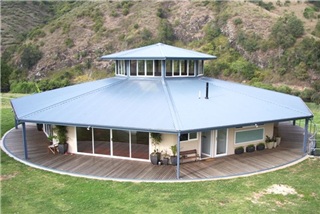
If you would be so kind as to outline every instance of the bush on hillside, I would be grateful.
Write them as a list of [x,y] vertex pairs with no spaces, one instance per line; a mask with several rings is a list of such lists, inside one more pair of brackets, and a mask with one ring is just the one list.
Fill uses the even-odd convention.
[[304,27],[303,22],[299,19],[293,14],[285,14],[284,16],[279,18],[275,24],[273,25],[271,33],[271,37],[275,40],[276,44],[284,48],[288,48],[292,46],[296,41],[297,38],[301,37],[304,33]]
[[22,48],[21,59],[21,63],[23,68],[28,69],[32,68],[42,57],[42,53],[41,52],[38,48],[38,47],[34,45],[29,44],[23,47]]

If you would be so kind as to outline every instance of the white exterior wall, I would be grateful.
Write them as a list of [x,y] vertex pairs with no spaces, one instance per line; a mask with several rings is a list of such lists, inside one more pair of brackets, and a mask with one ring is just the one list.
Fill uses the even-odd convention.
[[[162,141],[157,147],[159,152],[163,153],[162,154],[166,152],[166,150],[169,155],[172,155],[171,146],[176,145],[177,143],[177,134],[162,134]],[[200,153],[200,133],[198,133],[198,138],[197,140],[187,141],[181,141],[180,144],[180,150],[182,151],[186,150],[197,149],[197,152]],[[151,147],[150,151],[152,152],[154,149],[152,143],[150,143]],[[152,142],[152,139],[150,139],[150,142]]]
[[240,143],[236,144],[235,141],[235,135],[236,131],[240,131],[256,129],[255,128],[254,126],[250,127],[238,128],[232,128],[228,129],[228,150],[228,155],[234,154],[234,151],[236,147],[243,146],[244,148],[247,146],[251,144],[253,144],[255,145],[259,143],[264,142],[265,137],[267,135],[271,137],[273,136],[274,132],[274,124],[272,123],[269,124],[259,125],[258,129],[263,128],[264,128],[264,139],[262,140],[255,141],[246,143]]
[[[229,128],[227,134],[228,135],[227,140],[228,141],[227,146],[227,155],[233,155],[236,147],[243,146],[244,148],[248,145],[253,144],[257,144],[265,140],[260,140],[252,142],[235,144],[235,135],[236,131],[240,131],[256,129],[253,125],[251,127],[237,128]],[[162,139],[161,144],[157,145],[156,149],[163,154],[167,151],[167,154],[172,155],[171,146],[177,144],[177,134],[162,134]],[[198,132],[198,140],[182,141],[180,143],[180,151],[190,150],[192,149],[196,149],[199,155],[201,152],[201,134],[202,133]],[[71,153],[76,153],[77,151],[76,127],[68,127],[68,145],[69,143],[68,152]],[[264,137],[267,135],[272,137],[274,134],[274,123],[259,125],[259,128],[264,128]],[[212,129],[212,137],[211,141],[212,145],[211,147],[213,156],[214,158],[216,155],[216,131]],[[151,136],[150,138],[150,150],[149,148],[150,153],[154,151],[154,145],[153,147]]]

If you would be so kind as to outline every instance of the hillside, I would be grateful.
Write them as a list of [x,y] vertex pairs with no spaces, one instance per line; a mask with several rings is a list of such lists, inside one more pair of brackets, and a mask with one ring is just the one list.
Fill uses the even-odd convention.
[[[9,77],[12,89],[23,87],[17,83],[29,81],[37,82],[39,90],[46,90],[75,83],[104,77],[112,73],[113,69],[111,62],[100,62],[99,57],[105,54],[159,42],[171,44],[204,52],[218,56],[218,60],[206,64],[206,74],[214,77],[253,84],[253,85],[271,88],[284,85],[289,87],[286,92],[314,87],[314,83],[318,82],[320,74],[320,38],[319,5],[301,1],[280,1],[269,3],[261,1],[249,2],[171,1],[127,1],[89,2],[54,2],[45,4],[19,3],[35,9],[33,15],[10,13],[13,7],[9,7],[7,2],[3,2],[1,7],[3,12],[1,17],[2,27],[16,25],[15,29],[23,28],[22,32],[28,32],[24,38],[17,45],[13,45],[8,52],[5,44],[15,44],[8,37],[2,36],[2,53],[5,57],[7,64],[14,68]],[[34,26],[16,22],[7,15],[22,16],[26,23],[34,23]]]
[[9,47],[13,45],[21,44],[29,32],[36,27],[44,25],[52,18],[53,14],[48,4],[36,2],[27,1],[23,2],[10,1],[8,2],[1,2],[1,52]]

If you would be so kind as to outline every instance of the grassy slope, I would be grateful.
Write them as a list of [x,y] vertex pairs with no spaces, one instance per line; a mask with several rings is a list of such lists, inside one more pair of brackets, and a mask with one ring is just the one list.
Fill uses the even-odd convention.
[[[174,184],[133,183],[91,180],[55,174],[31,168],[13,160],[1,151],[1,213],[55,213],[59,212],[78,213],[204,213],[268,213],[272,212],[281,213],[314,213],[319,212],[320,192],[320,169],[320,159],[309,159],[295,166],[274,172],[261,175],[229,180]],[[2,102],[1,117],[1,127],[3,131],[10,129],[14,124],[12,118],[13,114],[8,106],[8,102]],[[267,194],[266,189],[274,184],[280,184],[287,185],[295,189],[297,194],[284,196],[280,194]],[[317,109],[316,116],[320,112],[317,105]],[[3,95],[7,97],[11,95]]]

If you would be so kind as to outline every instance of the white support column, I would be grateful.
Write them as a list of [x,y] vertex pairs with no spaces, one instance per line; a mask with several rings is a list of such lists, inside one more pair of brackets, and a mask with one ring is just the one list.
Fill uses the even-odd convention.
[[176,171],[177,169],[176,173],[177,179],[180,179],[180,134],[181,136],[180,131],[177,135],[177,164]]

